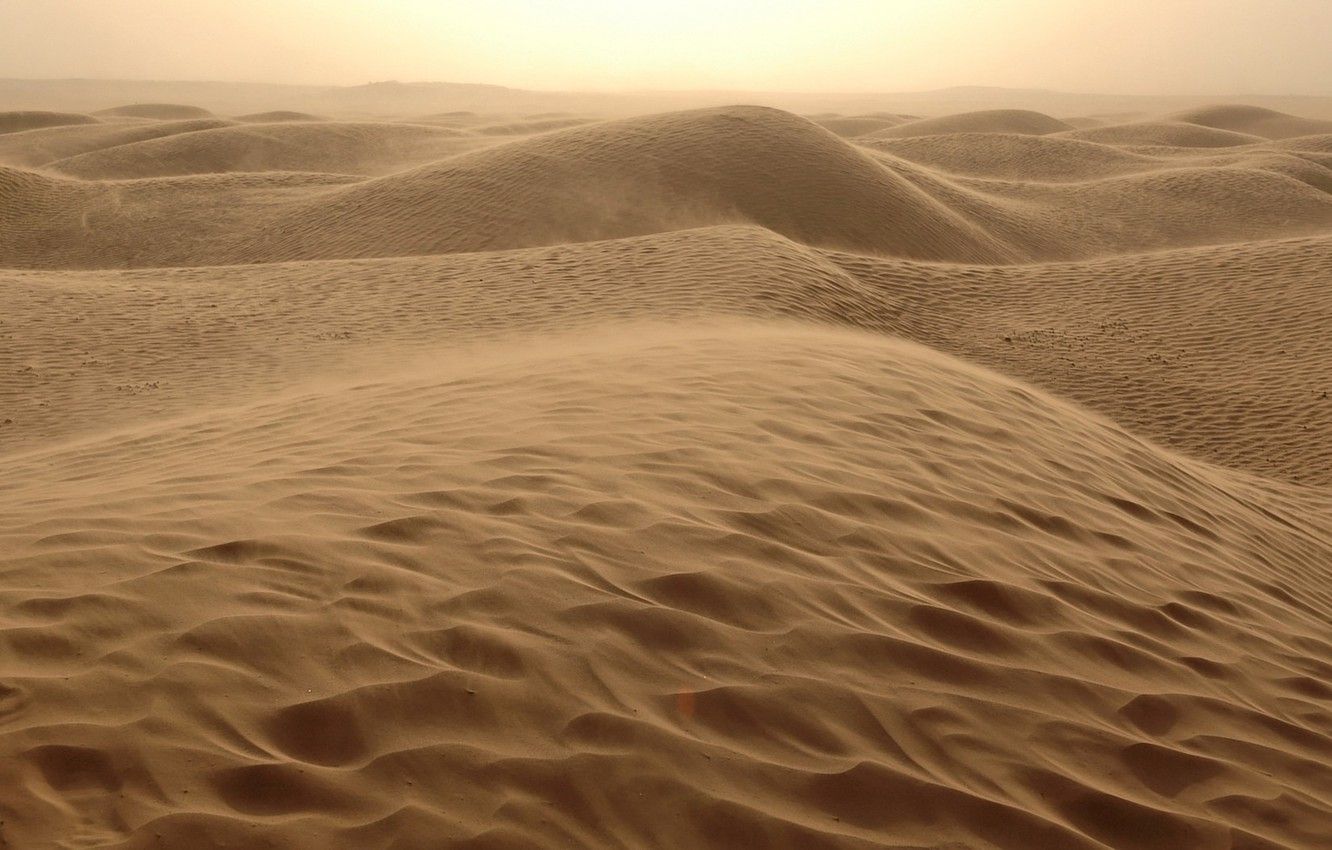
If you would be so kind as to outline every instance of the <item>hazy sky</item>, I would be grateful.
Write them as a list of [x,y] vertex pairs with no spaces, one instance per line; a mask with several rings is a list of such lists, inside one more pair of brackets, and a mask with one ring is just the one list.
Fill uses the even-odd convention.
[[728,88],[781,90],[900,91],[969,84],[1120,93],[1246,94],[1332,94],[1332,0],[0,0],[0,76],[216,80],[352,84],[385,79],[481,82],[541,89]]

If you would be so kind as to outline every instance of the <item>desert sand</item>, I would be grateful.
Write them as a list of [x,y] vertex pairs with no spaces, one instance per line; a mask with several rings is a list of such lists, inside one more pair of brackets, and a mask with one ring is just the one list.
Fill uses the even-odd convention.
[[1314,850],[1332,845],[1332,108],[1297,115],[1254,104],[1142,103],[1026,97],[950,110],[964,94],[804,109],[694,103],[667,111],[480,91],[446,104],[403,89],[304,96],[141,87],[147,96],[210,95],[197,103],[101,103],[73,82],[1,102],[0,224],[0,848],[864,848]]

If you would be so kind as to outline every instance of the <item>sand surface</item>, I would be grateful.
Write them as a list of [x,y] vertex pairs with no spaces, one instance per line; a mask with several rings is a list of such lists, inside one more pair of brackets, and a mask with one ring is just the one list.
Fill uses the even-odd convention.
[[1113,115],[1100,101],[1051,115],[1027,108],[796,113],[732,105],[613,118],[575,109],[403,109],[394,119],[253,98],[249,109],[150,101],[69,111],[65,99],[0,115],[0,848],[861,848],[1319,850],[1332,844],[1332,122],[1230,103]]

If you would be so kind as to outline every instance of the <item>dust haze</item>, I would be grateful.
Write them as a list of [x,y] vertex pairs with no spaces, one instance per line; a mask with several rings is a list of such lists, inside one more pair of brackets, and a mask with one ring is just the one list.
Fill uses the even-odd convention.
[[1320,0],[938,0],[570,0],[560,2],[372,0],[117,0],[9,0],[0,11],[0,77],[209,80],[349,86],[379,80],[472,82],[540,90],[721,89],[756,91],[907,91],[977,84],[1123,94],[1277,94],[1332,95],[1331,4]]

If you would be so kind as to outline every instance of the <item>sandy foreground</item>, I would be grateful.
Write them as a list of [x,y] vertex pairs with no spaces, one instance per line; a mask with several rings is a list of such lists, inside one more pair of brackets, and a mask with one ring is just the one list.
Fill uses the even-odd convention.
[[1332,846],[1332,121],[1237,104],[1128,116],[989,109],[956,114],[799,114],[767,107],[725,106],[607,119],[590,114],[452,112],[373,119],[282,109],[227,116],[181,104],[0,113],[0,848],[884,848],[1251,850]]

